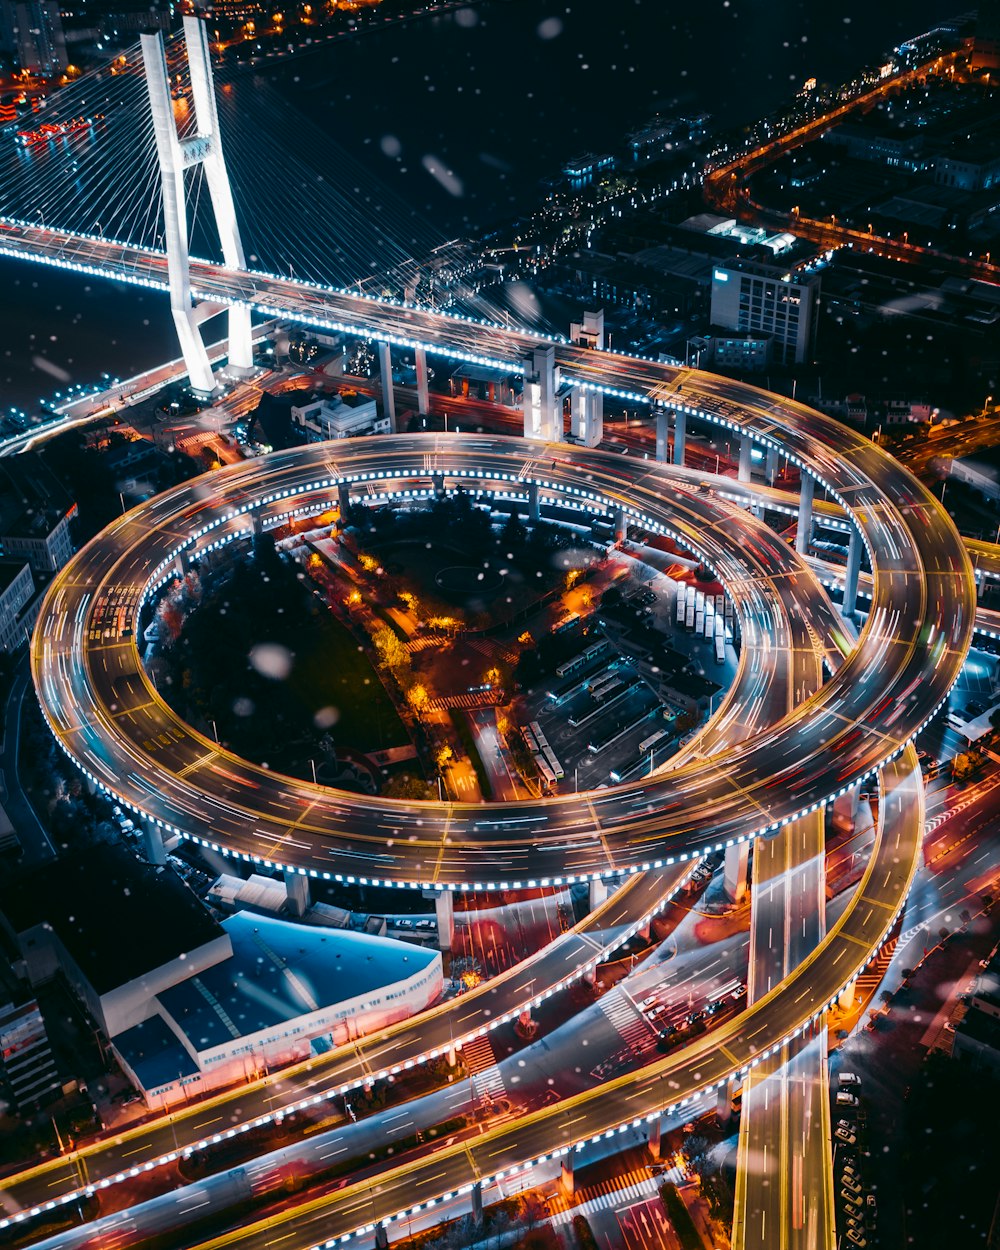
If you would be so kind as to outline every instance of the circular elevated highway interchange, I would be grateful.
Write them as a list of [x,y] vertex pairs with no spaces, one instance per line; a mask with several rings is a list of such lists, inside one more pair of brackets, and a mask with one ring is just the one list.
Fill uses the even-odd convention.
[[[456,1145],[379,1178],[371,1218],[388,1220],[451,1191],[667,1110],[760,1061],[818,1017],[884,939],[902,904],[918,862],[923,795],[910,741],[946,697],[964,661],[973,627],[974,589],[961,541],[938,504],[900,467],[860,437],[817,414],[746,388],[742,407],[733,405],[733,384],[687,374],[684,385],[689,410],[780,447],[846,508],[867,546],[874,574],[873,607],[856,645],[805,568],[753,518],[711,501],[660,465],[581,449],[486,436],[407,437],[318,446],[223,470],[151,500],[114,523],[64,569],[51,586],[32,643],[32,668],[45,715],[63,747],[96,782],[160,826],[247,860],[338,879],[469,889],[549,883],[654,869],[748,837],[774,833],[877,770],[884,790],[873,857],[846,910],[808,959],[735,1021],[631,1075],[487,1134],[471,1148]],[[133,636],[143,600],[199,553],[292,515],[317,511],[343,492],[411,496],[459,484],[519,497],[536,488],[544,499],[599,512],[622,510],[626,520],[673,536],[713,566],[734,602],[769,704],[748,740],[728,742],[726,710],[745,702],[754,683],[744,661],[736,686],[698,742],[655,776],[618,789],[506,806],[374,802],[285,778],[237,759],[177,719],[144,676]],[[766,657],[807,644],[832,674],[822,689],[799,705],[780,663],[771,672]],[[357,1228],[353,1184],[331,1201],[323,1232],[342,1237]],[[620,383],[626,395],[654,393],[632,375]],[[608,357],[623,371],[657,367]]]
[[[354,796],[291,779],[238,759],[183,723],[160,698],[142,668],[133,633],[144,597],[200,552],[253,531],[254,524],[337,500],[338,489],[428,490],[455,482],[514,492],[536,488],[581,508],[622,510],[626,520],[675,536],[717,567],[725,584],[725,527],[707,527],[668,476],[650,462],[505,438],[469,435],[398,437],[310,447],[227,468],[156,497],[123,516],[75,557],[52,582],[37,624],[32,647],[33,676],[45,714],[61,745],[92,779],[156,825],[245,859],[326,877],[470,889],[560,882],[666,866],[677,858],[774,831],[840,793],[896,755],[939,707],[960,671],[972,632],[974,598],[969,564],[958,536],[938,504],[881,450],[816,414],[787,413],[768,399],[767,440],[782,436],[784,449],[846,506],[870,553],[874,574],[873,606],[858,643],[819,693],[743,744],[618,789],[506,805],[396,802]],[[764,568],[758,576],[727,581],[745,633],[771,629]]]

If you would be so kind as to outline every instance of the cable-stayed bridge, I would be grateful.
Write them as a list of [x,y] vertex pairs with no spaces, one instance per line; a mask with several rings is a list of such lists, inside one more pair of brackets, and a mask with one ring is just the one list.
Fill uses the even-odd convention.
[[[712,843],[745,879],[747,859],[739,844],[813,817],[860,779],[901,759],[897,781],[887,781],[881,834],[894,839],[857,889],[856,904],[865,927],[848,934],[843,919],[808,958],[836,951],[823,975],[804,963],[754,1004],[773,1026],[776,1051],[818,1021],[892,925],[915,867],[922,822],[919,774],[909,742],[939,707],[961,667],[972,626],[971,575],[957,535],[942,510],[905,471],[856,433],[791,402],[712,376],[604,351],[602,318],[590,315],[576,343],[434,309],[412,258],[432,243],[405,210],[364,209],[363,183],[316,187],[256,134],[252,105],[215,91],[205,27],[188,18],[182,42],[146,35],[139,52],[81,81],[48,105],[37,134],[0,131],[0,252],[167,291],[193,386],[208,390],[215,384],[199,331],[204,319],[229,314],[229,367],[249,367],[251,312],[368,336],[381,343],[384,372],[392,343],[414,348],[424,408],[427,352],[523,371],[525,435],[551,443],[562,439],[564,388],[572,388],[573,434],[591,446],[600,441],[602,394],[659,405],[657,459],[665,459],[667,411],[674,412],[673,459],[683,464],[686,417],[691,414],[740,433],[742,478],[749,476],[751,442],[786,455],[804,470],[798,529],[809,533],[814,482],[825,486],[856,528],[847,570],[851,614],[862,548],[868,550],[875,575],[870,625],[829,684],[750,747],[731,747],[714,773],[701,766],[683,779],[673,803],[611,790],[596,809],[587,796],[562,796],[569,814],[559,827],[547,802],[534,815],[481,820],[481,813],[421,807],[413,819],[441,830],[433,855],[436,887],[480,889],[473,861],[480,846],[491,873],[498,855],[522,855],[530,867],[589,876],[660,868],[651,857],[671,824],[693,849]],[[640,463],[626,476],[614,457],[571,452],[549,464],[551,447],[445,441],[411,446],[418,472],[432,481],[482,476],[525,487],[530,514],[538,516],[540,490],[595,500],[595,475],[602,478],[620,536],[652,490]],[[719,1087],[772,1055],[738,1022],[725,1049],[693,1056],[692,1092]],[[83,619],[84,606],[52,631],[36,631],[39,691],[51,692],[53,675],[74,672],[86,692],[90,674],[69,622]],[[349,503],[351,485],[400,473],[393,450],[355,448],[355,456],[386,455],[382,467],[315,480],[283,482],[268,501],[325,488]],[[552,1127],[562,1108],[540,1113],[510,1151],[518,1166],[558,1143],[563,1155],[590,1131]],[[330,806],[329,817],[344,856],[371,855],[372,819],[360,800],[352,810]],[[760,1245],[833,1244],[832,1214],[828,1203],[793,1243],[760,1228]],[[424,846],[414,839],[381,840],[401,862],[398,877],[422,881]],[[617,1088],[594,1094],[593,1128],[606,1136],[617,1127]],[[331,840],[325,827],[305,830],[305,814],[295,825],[320,865]],[[257,837],[271,817],[247,821],[252,802],[240,799],[235,838]],[[428,1194],[468,1183],[463,1159],[445,1179],[436,1160]],[[830,1173],[824,1133],[810,1141],[808,1154],[817,1177]],[[193,533],[191,544],[247,513],[244,503]],[[771,618],[752,578],[744,590],[766,630]],[[644,1096],[652,1120],[672,1095],[656,1084]],[[373,1219],[395,1218],[392,1193],[371,1202]],[[82,731],[75,711],[86,699],[50,699],[50,710],[74,708],[71,735]],[[138,601],[153,562],[139,553],[134,562]],[[254,776],[252,788],[284,813],[288,796],[266,791]],[[300,873],[313,871],[300,852],[281,851],[304,860],[278,864]],[[215,805],[204,836],[222,837]],[[287,192],[299,185],[299,216],[293,217]],[[109,774],[115,786],[125,785],[128,765]],[[83,575],[72,582],[81,594],[94,583]],[[374,233],[366,237],[357,226],[374,216]],[[275,211],[257,213],[257,191]],[[118,549],[112,548],[112,576],[119,579]],[[306,793],[302,810],[312,813],[316,796]],[[772,794],[770,778],[790,779]]]

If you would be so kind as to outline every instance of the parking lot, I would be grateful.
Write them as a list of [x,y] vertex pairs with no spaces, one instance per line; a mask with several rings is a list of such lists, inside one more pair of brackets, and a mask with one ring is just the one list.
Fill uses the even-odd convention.
[[[734,677],[738,658],[731,642],[725,642],[723,662],[715,663],[715,638],[677,621],[677,587],[672,579],[638,563],[634,573],[616,583],[614,595],[606,595],[588,617],[575,623],[574,645],[567,645],[567,657],[525,696],[519,719],[528,730],[530,750],[535,750],[539,732],[550,753],[545,757],[563,789],[594,789],[643,777],[666,761],[717,705],[715,700]],[[693,700],[685,695],[690,688],[703,704],[692,711]],[[685,693],[672,695],[673,684]]]

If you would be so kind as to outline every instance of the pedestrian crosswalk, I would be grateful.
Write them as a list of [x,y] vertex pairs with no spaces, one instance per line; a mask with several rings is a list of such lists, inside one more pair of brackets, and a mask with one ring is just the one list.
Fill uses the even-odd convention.
[[480,1036],[463,1043],[462,1053],[477,1095],[481,1098],[487,1095],[493,1098],[502,1097],[506,1093],[504,1081],[495,1057],[489,1038],[485,1036]]
[[468,692],[434,698],[429,701],[428,707],[433,710],[446,710],[450,708],[458,708],[470,710],[478,708],[492,706],[497,703],[500,692],[495,690],[482,690],[484,691]]
[[427,649],[437,649],[447,644],[451,640],[444,635],[432,634],[424,634],[408,639],[404,645],[411,655]]
[[631,1050],[642,1050],[647,1046],[654,1032],[646,1019],[631,1001],[618,987],[614,987],[599,1000],[600,1009]]
[[639,1200],[646,1200],[657,1195],[659,1187],[667,1180],[677,1184],[684,1179],[680,1169],[672,1168],[654,1176],[649,1168],[628,1171],[590,1186],[578,1188],[572,1197],[560,1191],[550,1199],[551,1223],[557,1227],[568,1223],[578,1214],[588,1215],[603,1210],[619,1209]]
[[515,646],[502,643],[494,639],[473,637],[466,640],[470,647],[491,660],[501,660],[510,665],[516,664],[520,657],[520,651]]

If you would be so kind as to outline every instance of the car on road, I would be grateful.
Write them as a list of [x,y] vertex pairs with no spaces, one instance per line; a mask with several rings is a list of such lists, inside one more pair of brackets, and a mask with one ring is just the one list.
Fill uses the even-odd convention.
[[835,1135],[839,1140],[851,1145],[855,1145],[857,1140],[855,1135],[843,1127],[838,1127],[835,1131]]
[[861,1186],[857,1181],[845,1176],[841,1178],[843,1186],[855,1195],[861,1195]]
[[869,1193],[866,1198],[866,1204],[872,1216],[875,1214],[877,1207],[876,1199],[874,1193]]
[[862,1201],[860,1197],[843,1188],[840,1190],[840,1198],[851,1207],[858,1208],[862,1207]]
[[860,1230],[852,1229],[848,1229],[846,1236],[855,1246],[859,1247],[859,1250],[863,1250],[867,1245],[866,1239]]
[[836,1099],[836,1103],[838,1107],[857,1107],[859,1103],[858,1097],[848,1092],[842,1090],[837,1092]]
[[839,1085],[844,1086],[849,1086],[853,1087],[860,1086],[861,1080],[857,1074],[847,1071],[839,1073],[838,1080]]

